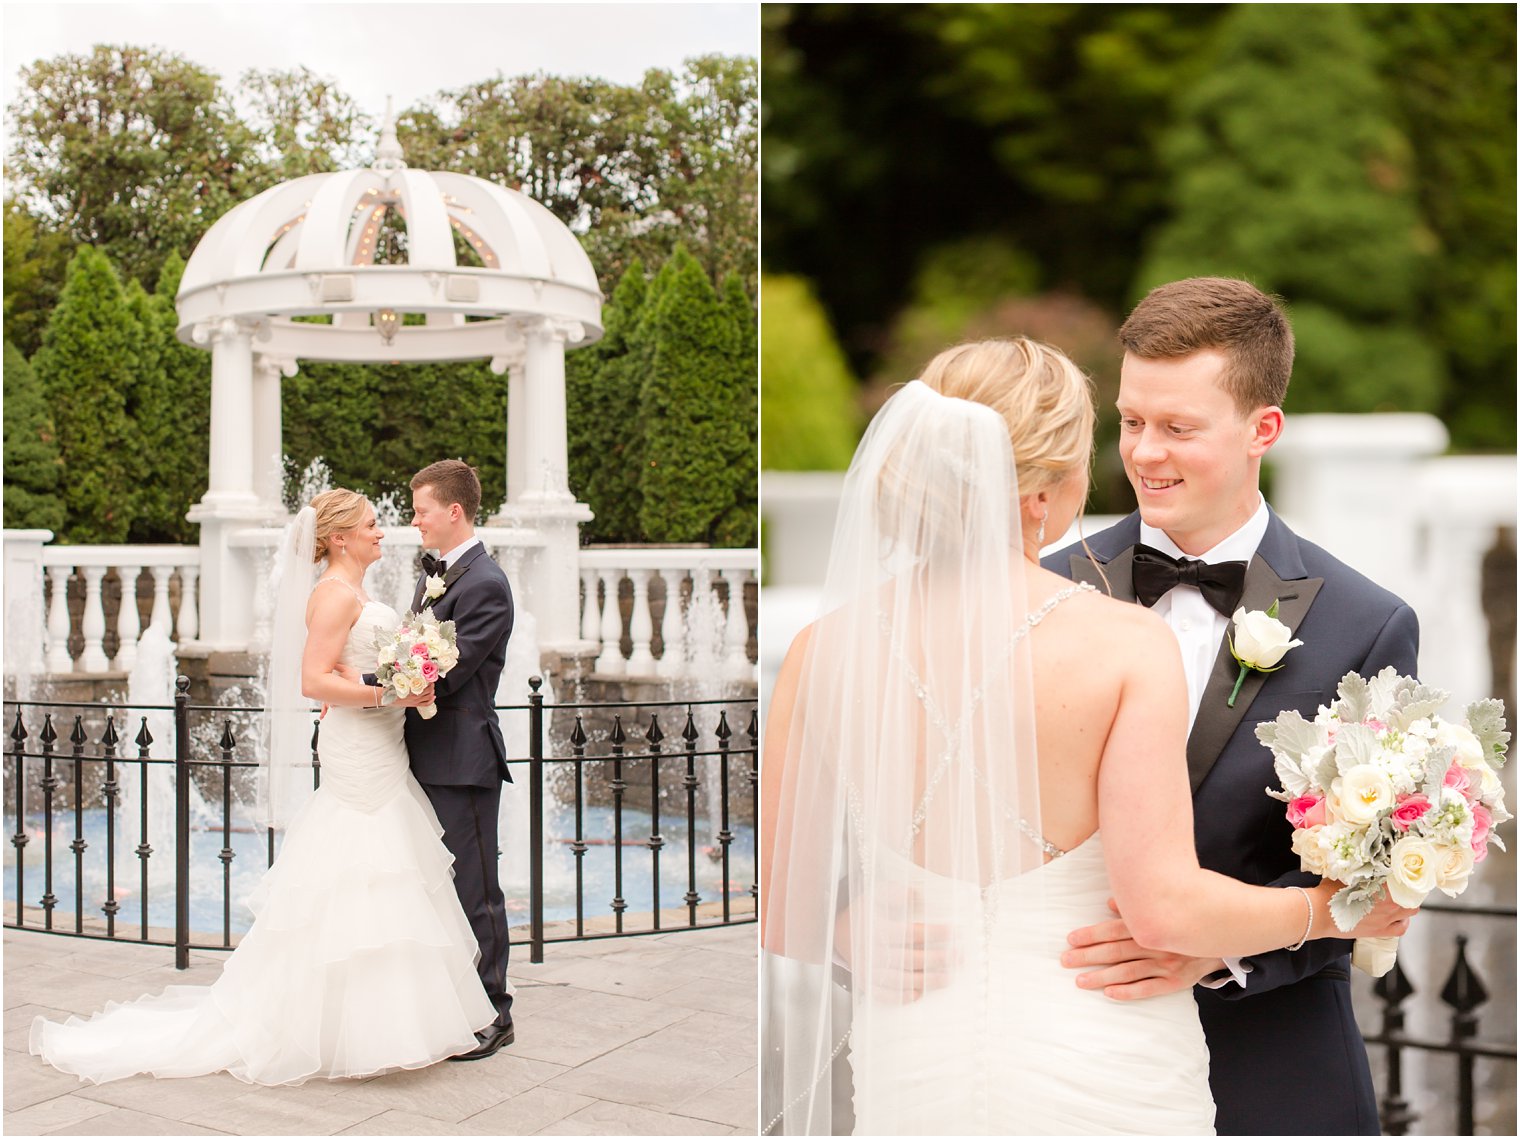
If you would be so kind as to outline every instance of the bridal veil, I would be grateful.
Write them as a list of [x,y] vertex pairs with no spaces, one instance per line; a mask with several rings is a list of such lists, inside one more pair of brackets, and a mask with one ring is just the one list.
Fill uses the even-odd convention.
[[[779,790],[765,824],[768,865],[763,887],[762,1132],[772,1135],[849,1132],[851,1095],[889,1116],[900,1086],[880,1063],[850,1076],[849,1049],[872,1033],[880,1010],[931,998],[941,986],[974,984],[996,965],[986,950],[999,905],[1042,906],[1039,886],[1014,893],[999,888],[1042,863],[1033,708],[1019,496],[1009,429],[999,413],[980,403],[947,397],[916,380],[894,394],[871,423],[846,475],[820,614],[807,633],[797,688],[776,700],[791,707],[784,739],[767,740],[767,759],[781,758]],[[956,1032],[967,1066],[988,1062],[978,1042],[1018,1026],[992,1023],[985,1001]]]

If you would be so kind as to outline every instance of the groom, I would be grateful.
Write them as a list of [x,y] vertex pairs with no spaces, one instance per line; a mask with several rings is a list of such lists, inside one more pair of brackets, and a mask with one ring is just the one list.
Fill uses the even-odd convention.
[[[1242,280],[1197,278],[1161,286],[1141,301],[1121,329],[1120,453],[1140,510],[1088,540],[1092,558],[1077,544],[1044,559],[1046,568],[1151,606],[1173,628],[1182,648],[1192,718],[1186,756],[1193,790],[1196,846],[1202,866],[1254,884],[1284,887],[1317,881],[1300,870],[1282,805],[1263,792],[1276,782],[1270,752],[1255,738],[1255,726],[1290,708],[1311,719],[1349,670],[1368,676],[1390,665],[1403,674],[1415,673],[1418,630],[1415,615],[1403,601],[1293,533],[1269,508],[1259,492],[1260,461],[1280,436],[1294,346],[1287,318],[1272,300]],[[1121,917],[1074,932],[1062,963],[1083,970],[1076,983],[1116,999],[1139,999],[1192,986],[1209,1045],[1218,1134],[1379,1134],[1379,1123],[1366,1052],[1351,1009],[1348,940],[1324,939],[1235,961],[1203,960],[1143,949],[1132,940]],[[1239,671],[1225,641],[1236,608],[1265,611],[1276,601],[1279,618],[1303,644],[1284,656],[1280,672],[1249,672],[1232,707],[1228,701]]]
[[459,660],[435,685],[437,716],[425,720],[409,708],[404,729],[412,769],[444,828],[444,842],[454,858],[454,884],[481,951],[476,964],[486,993],[499,1012],[495,1022],[476,1034],[478,1047],[451,1059],[471,1060],[489,1057],[515,1039],[507,986],[508,936],[504,897],[499,884],[497,820],[503,781],[510,781],[502,733],[492,706],[515,616],[512,593],[505,575],[473,532],[482,488],[475,470],[461,460],[443,460],[424,468],[411,479],[414,525],[421,533],[423,550],[438,550],[439,558],[423,553],[423,574],[412,599],[413,612],[428,604],[441,620],[455,622]]

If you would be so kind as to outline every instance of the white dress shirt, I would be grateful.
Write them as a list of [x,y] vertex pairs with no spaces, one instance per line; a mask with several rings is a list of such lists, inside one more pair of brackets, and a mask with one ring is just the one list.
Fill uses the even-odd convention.
[[[1180,645],[1188,691],[1190,731],[1200,706],[1203,692],[1230,623],[1229,617],[1218,613],[1205,599],[1196,585],[1177,585],[1163,595],[1151,609],[1170,626]],[[1244,525],[1196,559],[1211,564],[1228,561],[1250,562],[1266,532],[1270,515],[1263,498],[1256,511]],[[1139,541],[1174,558],[1196,558],[1184,552],[1162,531],[1141,521]]]
[[[1188,691],[1190,732],[1201,703],[1203,691],[1230,623],[1230,618],[1219,613],[1204,599],[1196,585],[1177,585],[1163,595],[1152,608],[1170,626],[1180,645]],[[1243,526],[1196,559],[1211,564],[1227,561],[1243,561],[1249,564],[1266,532],[1270,517],[1266,502],[1262,498],[1255,513]],[[1140,541],[1174,558],[1190,558],[1162,531],[1141,521]],[[1219,975],[1199,982],[1203,987],[1217,988],[1232,981],[1244,986],[1251,967],[1237,958],[1224,958],[1230,977]]]
[[472,536],[445,554],[442,554],[440,559],[444,564],[445,572],[465,553],[470,550],[473,546],[481,544],[481,540],[476,536]]

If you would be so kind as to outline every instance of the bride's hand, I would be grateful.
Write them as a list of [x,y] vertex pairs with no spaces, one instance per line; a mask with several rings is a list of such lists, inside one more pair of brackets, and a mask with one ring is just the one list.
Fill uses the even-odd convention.
[[925,923],[905,923],[891,927],[892,943],[872,946],[869,976],[861,976],[861,971],[851,959],[850,908],[846,906],[839,909],[835,923],[835,952],[838,963],[850,970],[858,985],[863,983],[877,1001],[903,1005],[918,1000],[926,993],[949,984],[960,961],[960,952],[954,941],[952,927]]
[[393,706],[398,706],[404,708],[414,708],[434,703],[435,699],[434,685],[429,683],[422,693],[405,697],[397,700]]
[[[1419,910],[1400,906],[1390,898],[1385,888],[1381,896],[1365,917],[1351,931],[1340,931],[1331,920],[1328,924],[1327,937],[1352,938],[1400,937],[1408,931],[1412,918]],[[1329,897],[1344,887],[1341,883],[1326,878],[1315,891],[1323,894],[1326,914],[1329,910]]]

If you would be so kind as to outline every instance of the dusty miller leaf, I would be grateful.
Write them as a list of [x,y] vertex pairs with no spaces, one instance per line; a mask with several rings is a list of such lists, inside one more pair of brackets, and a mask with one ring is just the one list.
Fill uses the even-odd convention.
[[1496,699],[1485,699],[1469,705],[1466,712],[1468,725],[1483,747],[1485,758],[1496,768],[1502,766],[1507,757],[1507,745],[1511,738],[1505,719],[1503,702]]
[[1367,882],[1341,889],[1331,898],[1330,907],[1332,918],[1338,930],[1349,933],[1371,911],[1376,902],[1376,896],[1381,884],[1376,882]]
[[1366,717],[1371,707],[1371,697],[1368,682],[1355,672],[1349,672],[1341,679],[1337,691],[1337,700],[1333,708],[1345,724],[1358,723]]

